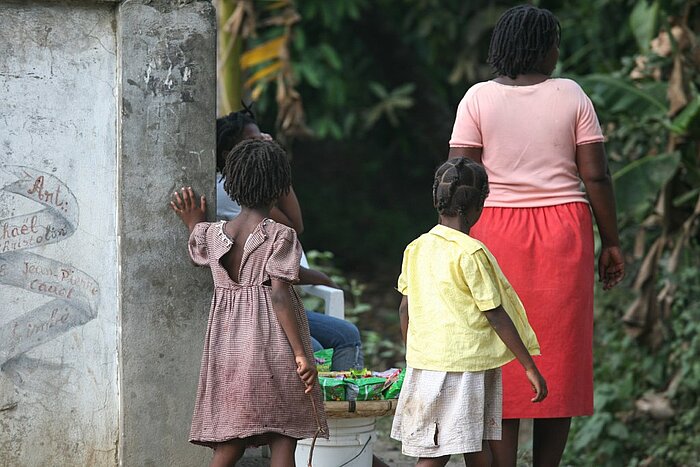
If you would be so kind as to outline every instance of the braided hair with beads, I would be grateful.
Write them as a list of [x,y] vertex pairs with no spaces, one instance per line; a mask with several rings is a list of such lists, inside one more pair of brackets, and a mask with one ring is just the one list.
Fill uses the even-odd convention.
[[227,156],[235,145],[239,143],[242,139],[244,128],[248,125],[252,124],[257,125],[256,119],[251,107],[244,105],[244,110],[233,112],[223,117],[217,118],[216,124],[217,136],[216,146],[217,154],[216,166],[217,172],[223,172]]
[[484,201],[489,194],[488,179],[485,169],[478,163],[466,157],[450,159],[439,167],[435,174],[433,189],[433,204],[441,215],[448,216],[466,215],[470,209],[477,209],[483,206]]
[[268,208],[282,196],[289,192],[291,185],[291,170],[289,161],[283,148],[277,142],[253,139],[249,139],[241,142],[235,146],[227,158],[223,172],[224,178],[224,188],[228,195],[242,206],[250,208]]
[[559,43],[561,32],[561,27],[556,17],[548,10],[535,7],[531,5],[520,5],[507,10],[499,19],[492,34],[487,60],[496,74],[514,79],[519,75],[535,72],[540,72],[536,68],[552,48]]

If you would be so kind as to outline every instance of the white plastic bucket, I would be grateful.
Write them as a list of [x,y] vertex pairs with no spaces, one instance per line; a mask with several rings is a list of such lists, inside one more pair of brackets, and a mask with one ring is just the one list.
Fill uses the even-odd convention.
[[[330,436],[328,440],[321,438],[317,439],[314,449],[312,463],[313,467],[372,467],[373,447],[376,438],[375,427],[375,418],[367,418],[328,419]],[[298,440],[295,457],[297,467],[307,467],[309,453],[313,439]]]

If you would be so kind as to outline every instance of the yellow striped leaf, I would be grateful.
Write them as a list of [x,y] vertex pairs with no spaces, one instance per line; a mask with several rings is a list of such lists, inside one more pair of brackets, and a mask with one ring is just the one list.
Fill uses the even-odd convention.
[[261,81],[266,78],[270,75],[275,73],[282,68],[282,61],[277,60],[271,64],[266,66],[255,72],[252,76],[248,78],[244,84],[244,87],[251,88],[255,84]]
[[267,10],[272,10],[282,8],[289,6],[290,6],[290,2],[287,0],[280,0],[269,4],[265,6],[266,11]]
[[254,89],[251,94],[252,99],[253,101],[257,101],[262,93],[265,87],[263,83],[259,83]]
[[272,39],[249,50],[242,54],[240,62],[242,68],[249,68],[271,59],[280,57],[280,52],[286,40],[286,34],[276,38]]

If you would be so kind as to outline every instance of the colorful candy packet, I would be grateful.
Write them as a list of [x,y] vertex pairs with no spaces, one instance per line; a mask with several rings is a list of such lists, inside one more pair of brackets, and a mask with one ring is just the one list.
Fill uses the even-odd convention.
[[316,366],[318,372],[329,372],[331,369],[333,353],[333,349],[323,349],[314,353],[314,357]]
[[367,377],[369,378],[347,379],[345,380],[346,390],[346,396],[347,400],[352,401],[354,400],[359,401],[382,400],[382,390],[385,382],[385,378],[373,377]]
[[346,390],[344,381],[342,379],[322,377],[320,375],[319,380],[323,395],[325,401],[342,401],[346,400]]
[[398,398],[404,379],[406,371],[403,368],[398,375],[395,381],[387,388],[384,390],[383,395],[384,399],[393,399]]

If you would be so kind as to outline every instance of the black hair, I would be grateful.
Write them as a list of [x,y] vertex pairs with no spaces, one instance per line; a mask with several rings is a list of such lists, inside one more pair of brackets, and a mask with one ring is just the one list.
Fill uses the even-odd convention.
[[236,145],[227,157],[223,173],[225,178],[224,188],[228,195],[242,206],[250,208],[263,207],[269,207],[278,199],[289,192],[291,185],[291,170],[289,161],[283,148],[277,142],[253,139],[247,139]]
[[561,26],[555,15],[548,10],[535,7],[531,5],[521,5],[509,9],[500,17],[492,33],[488,56],[488,62],[496,74],[514,79],[519,75],[539,71],[536,68],[551,49],[560,42]]
[[257,125],[256,119],[251,107],[244,105],[244,110],[233,112],[223,117],[217,118],[216,125],[217,132],[216,153],[216,168],[218,172],[223,172],[227,157],[233,147],[241,141],[244,128],[248,125],[253,124]]
[[435,174],[433,189],[433,204],[440,214],[447,216],[465,215],[471,209],[481,208],[489,192],[487,174],[482,165],[466,157],[450,159],[439,167]]

